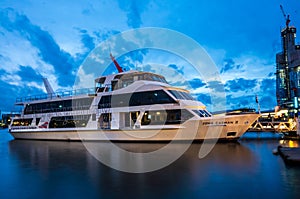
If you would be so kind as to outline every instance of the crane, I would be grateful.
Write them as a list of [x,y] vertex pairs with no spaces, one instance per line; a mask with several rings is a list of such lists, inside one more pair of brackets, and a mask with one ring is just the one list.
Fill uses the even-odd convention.
[[283,14],[284,18],[286,21],[286,25],[287,29],[291,20],[289,19],[290,15],[286,15],[285,13],[282,5],[280,5],[280,8]]

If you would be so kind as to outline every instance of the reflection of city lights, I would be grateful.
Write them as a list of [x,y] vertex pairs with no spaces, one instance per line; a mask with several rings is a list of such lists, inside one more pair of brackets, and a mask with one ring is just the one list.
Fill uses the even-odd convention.
[[284,140],[281,140],[279,141],[280,145],[284,144]]
[[289,140],[288,145],[290,147],[298,147],[299,145],[297,141],[295,141]]
[[293,148],[298,148],[299,146],[299,142],[294,140],[280,140],[279,143],[281,146]]

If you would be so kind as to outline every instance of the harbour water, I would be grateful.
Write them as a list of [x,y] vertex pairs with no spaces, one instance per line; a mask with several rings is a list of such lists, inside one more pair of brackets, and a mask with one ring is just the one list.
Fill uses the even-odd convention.
[[[136,174],[117,171],[106,166],[93,157],[81,142],[32,141],[20,140],[13,140],[6,130],[0,130],[0,198],[6,199],[23,198],[300,198],[300,167],[292,167],[286,166],[280,156],[273,155],[271,151],[279,145],[280,140],[273,137],[273,135],[262,138],[256,134],[250,134],[236,143],[217,143],[211,152],[205,158],[199,159],[198,154],[202,143],[195,143],[177,160],[165,168],[153,172]],[[119,147],[139,152],[146,150],[154,150],[161,147],[162,143],[119,143]]]

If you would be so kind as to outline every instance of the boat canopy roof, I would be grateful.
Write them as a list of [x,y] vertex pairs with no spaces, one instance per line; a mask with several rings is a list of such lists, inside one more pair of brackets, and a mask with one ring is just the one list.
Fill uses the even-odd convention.
[[148,72],[134,71],[127,71],[129,72],[124,72],[116,74],[105,76],[100,77],[95,79],[95,86],[96,92],[104,92],[121,89],[124,88],[137,81],[151,81],[160,82],[166,84],[168,84],[166,80],[163,76],[156,74]]
[[163,76],[149,72],[135,71],[130,71],[128,72],[119,73],[114,75],[113,74],[113,78],[108,78],[112,76],[111,75],[107,76],[103,76],[95,79],[95,83],[105,84],[107,79],[113,80],[132,81],[143,80],[152,81],[156,81],[160,82],[167,83],[166,79]]

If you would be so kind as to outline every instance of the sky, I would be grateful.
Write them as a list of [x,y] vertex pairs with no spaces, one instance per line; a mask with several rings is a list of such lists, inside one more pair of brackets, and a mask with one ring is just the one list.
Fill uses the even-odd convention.
[[[258,108],[254,98],[257,94],[262,110],[271,110],[276,106],[275,69],[276,64],[275,56],[281,49],[280,31],[285,25],[285,20],[279,6],[283,5],[285,13],[290,15],[291,24],[300,29],[300,0],[255,0],[251,1],[241,0],[171,0],[100,0],[48,1],[26,0],[19,1],[3,0],[0,3],[0,83],[1,97],[0,110],[9,112],[19,109],[13,105],[17,97],[46,93],[41,77],[47,77],[50,83],[55,91],[69,90],[73,88],[76,77],[84,73],[87,78],[91,79],[94,75],[89,76],[88,71],[81,70],[83,64],[86,59],[100,43],[117,34],[133,29],[150,27],[163,28],[177,32],[185,35],[201,45],[216,65],[220,78],[216,81],[205,80],[204,74],[198,74],[190,70],[190,63],[169,53],[157,50],[146,49],[130,52],[116,59],[126,70],[135,69],[160,73],[173,85],[188,89],[194,97],[201,101],[209,107],[215,106],[210,99],[210,94],[217,91],[220,84],[224,87],[226,98],[226,109],[247,108]],[[112,64],[106,69],[106,73],[118,73]],[[108,55],[100,59],[110,59]]]

